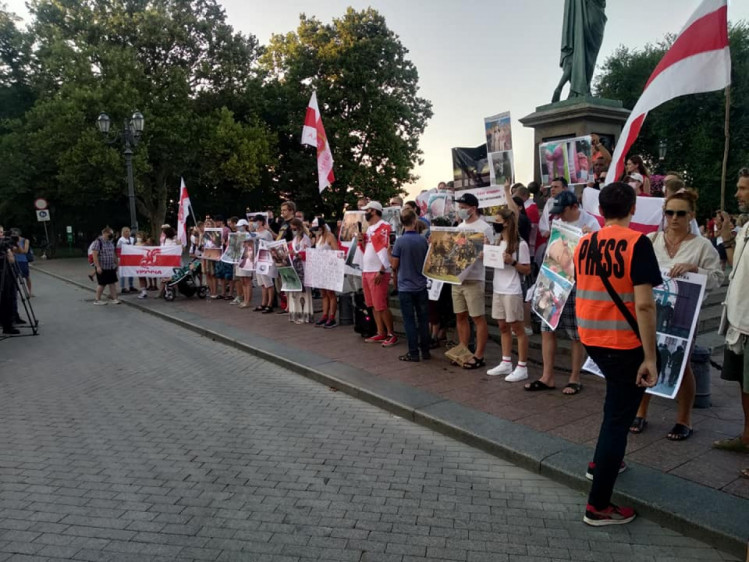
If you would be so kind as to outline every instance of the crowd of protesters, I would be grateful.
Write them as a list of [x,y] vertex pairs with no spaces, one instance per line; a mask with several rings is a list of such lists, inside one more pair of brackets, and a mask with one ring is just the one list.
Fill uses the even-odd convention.
[[[650,324],[651,307],[641,297],[661,282],[661,269],[673,277],[696,271],[707,276],[707,292],[723,284],[726,267],[733,264],[732,285],[749,282],[749,261],[739,260],[748,235],[743,215],[735,217],[718,211],[701,227],[696,220],[696,195],[675,172],[663,177],[663,221],[657,232],[644,237],[628,229],[637,197],[652,196],[649,174],[641,158],[631,155],[621,180],[602,188],[610,154],[599,145],[590,186],[600,190],[603,225],[583,207],[564,177],[553,178],[545,189],[535,183],[504,185],[507,206],[485,217],[476,197],[468,192],[455,199],[457,220],[422,216],[418,203],[394,197],[387,203],[400,208],[402,231],[391,237],[391,225],[383,220],[383,204],[361,197],[356,208],[364,212],[367,226],[353,241],[362,251],[361,291],[375,321],[374,333],[362,341],[388,348],[397,345],[390,297],[397,296],[408,348],[398,358],[411,363],[430,359],[435,348],[463,346],[471,355],[457,364],[465,370],[484,369],[488,376],[503,376],[508,383],[528,380],[528,337],[541,328],[542,376],[523,385],[528,393],[557,389],[555,364],[558,333],[571,340],[571,374],[561,393],[574,396],[583,390],[580,374],[586,352],[597,361],[607,379],[607,408],[595,457],[588,470],[588,478],[601,478],[591,495],[585,520],[592,525],[623,523],[634,517],[634,511],[609,505],[616,474],[627,468],[623,461],[627,433],[642,433],[646,427],[650,396],[642,393],[658,379],[650,364],[657,353]],[[551,230],[556,222],[579,228],[584,235],[578,247],[599,247],[596,238],[621,240],[629,249],[627,274],[616,282],[625,306],[640,327],[635,338],[623,316],[606,324],[599,300],[607,302],[609,318],[620,314],[587,269],[581,274],[579,261],[601,259],[594,248],[575,258],[578,280],[554,328],[534,320],[526,297],[542,262]],[[338,326],[338,295],[333,291],[313,288],[284,293],[280,279],[272,273],[252,273],[226,263],[202,259],[202,273],[211,300],[224,300],[243,309],[251,307],[254,289],[261,293],[255,312],[259,314],[288,314],[291,322],[330,329]],[[269,212],[243,218],[213,215],[198,223],[189,236],[189,255],[201,260],[204,228],[221,228],[224,246],[231,232],[244,232],[267,242],[284,240],[301,275],[306,249],[338,250],[340,223],[306,215],[291,201],[283,202],[277,219]],[[501,355],[497,364],[486,369],[488,334],[486,281],[488,272],[479,256],[460,283],[429,294],[430,282],[422,273],[432,226],[453,226],[483,233],[485,244],[500,245],[505,267],[492,269],[490,317],[499,327]],[[749,365],[746,361],[749,310],[734,290],[729,292],[734,314],[728,316],[729,330],[724,378],[740,382],[747,425],[741,437],[716,442],[716,448],[749,453]],[[124,227],[116,241],[108,227],[91,246],[92,263],[99,287],[95,304],[101,303],[104,289],[109,288],[112,303],[119,303],[116,292],[117,249],[126,244],[154,245],[155,241],[141,231],[134,236]],[[666,438],[681,442],[692,436],[691,412],[695,394],[695,379],[688,362],[678,394],[675,424]],[[749,171],[741,170],[737,195],[742,213],[749,210]],[[173,227],[163,224],[160,245],[178,244]],[[139,278],[139,299],[160,289]],[[121,292],[136,291],[133,278],[120,279]],[[320,298],[322,313],[316,318],[312,301]],[[517,361],[513,363],[513,340],[517,340]],[[454,326],[454,341],[447,342],[448,330]]]

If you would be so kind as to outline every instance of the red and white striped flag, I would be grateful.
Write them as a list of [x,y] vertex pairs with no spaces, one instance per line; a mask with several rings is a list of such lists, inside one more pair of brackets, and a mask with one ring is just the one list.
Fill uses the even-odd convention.
[[[637,197],[635,213],[630,224],[630,228],[645,234],[657,231],[663,220],[663,199],[655,197]],[[600,191],[593,188],[587,187],[583,190],[582,199],[582,205],[583,209],[593,215],[602,227],[604,224],[604,217],[600,215],[599,206],[599,197]]]
[[648,112],[666,102],[680,96],[719,90],[729,85],[731,66],[728,37],[726,0],[703,0],[672,45],[651,75],[641,96],[625,124],[613,155],[605,183],[611,183],[622,175],[626,156],[630,148],[638,136]]
[[320,193],[333,183],[334,179],[332,154],[323,125],[316,97],[316,92],[313,92],[307,110],[303,130],[301,143],[307,145],[317,147],[318,180]]
[[186,222],[190,212],[191,205],[187,189],[183,178],[181,178],[181,185],[178,215],[177,234],[182,246],[185,247],[188,242]]

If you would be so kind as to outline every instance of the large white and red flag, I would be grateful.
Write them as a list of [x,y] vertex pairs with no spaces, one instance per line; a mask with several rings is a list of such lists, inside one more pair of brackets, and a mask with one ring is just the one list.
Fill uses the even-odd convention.
[[177,231],[178,237],[183,247],[187,246],[188,241],[186,221],[190,213],[191,205],[187,189],[183,178],[181,178],[180,200],[179,201],[178,216]]
[[172,246],[147,246],[123,245],[121,249],[119,276],[124,277],[170,278],[173,274],[173,269],[181,267],[182,247],[178,245]]
[[[657,231],[663,220],[663,199],[656,197],[637,197],[635,213],[630,224],[630,228],[646,234]],[[599,210],[599,198],[600,190],[588,187],[583,190],[582,199],[582,207],[596,218],[602,227],[604,224],[604,219]]]
[[731,66],[727,22],[727,0],[703,0],[651,75],[642,94],[625,124],[615,149],[606,179],[606,184],[613,182],[622,175],[628,151],[637,138],[648,112],[668,101],[681,96],[720,90],[729,85]]
[[319,191],[321,192],[327,187],[331,185],[335,179],[333,171],[333,159],[332,154],[323,125],[320,112],[317,101],[316,92],[313,92],[306,113],[305,122],[303,128],[301,143],[305,145],[313,146],[317,148],[317,156]]

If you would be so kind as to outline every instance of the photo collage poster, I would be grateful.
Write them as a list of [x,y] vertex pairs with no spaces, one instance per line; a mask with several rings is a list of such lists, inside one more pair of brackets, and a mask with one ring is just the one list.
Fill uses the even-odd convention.
[[490,185],[490,173],[487,154],[487,145],[483,144],[475,148],[461,147],[452,147],[453,175],[454,186],[456,190],[470,189],[478,187],[485,187]]
[[238,264],[242,256],[244,248],[244,242],[250,237],[249,233],[243,232],[233,232],[229,234],[226,248],[222,256],[220,261],[231,264]]
[[276,270],[282,282],[281,290],[288,292],[298,292],[303,290],[302,282],[296,270],[292,261],[288,244],[281,239],[280,241],[270,242],[265,245],[267,249],[273,266]]
[[205,228],[202,237],[202,258],[207,260],[216,261],[220,260],[223,252],[222,241],[223,232],[222,228]]
[[484,119],[484,127],[487,146],[487,155],[490,177],[490,186],[503,186],[507,180],[512,183],[514,175],[513,149],[510,112],[504,112]]
[[[686,365],[694,340],[702,302],[705,294],[706,276],[702,274],[689,273],[677,278],[669,278],[666,270],[662,271],[663,283],[652,290],[656,304],[656,348],[660,361],[660,369],[656,386],[646,389],[647,393],[671,399],[675,398],[684,376]],[[582,369],[602,377],[600,370],[589,357]]]
[[242,241],[242,252],[238,264],[238,268],[244,271],[250,272],[255,271],[255,260],[257,255],[258,239],[252,236],[249,236]]
[[548,185],[556,177],[564,177],[570,186],[581,185],[586,185],[593,174],[591,136],[586,136],[548,141],[539,145],[539,160],[541,176],[543,185]]
[[581,229],[566,224],[559,220],[554,220],[545,255],[537,279],[534,292],[531,301],[532,310],[552,329],[556,329],[563,310],[575,285],[574,253],[578,243],[583,234]]
[[430,279],[451,284],[461,284],[468,274],[470,269],[478,259],[484,247],[484,232],[448,227],[432,227],[429,246],[423,268],[423,274]]

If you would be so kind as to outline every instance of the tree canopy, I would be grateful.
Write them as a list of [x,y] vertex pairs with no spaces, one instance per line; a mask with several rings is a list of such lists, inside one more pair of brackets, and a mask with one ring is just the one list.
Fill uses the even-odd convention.
[[[703,218],[719,207],[721,175],[724,147],[725,94],[721,91],[680,97],[667,103],[650,112],[630,153],[642,155],[644,160],[650,163],[651,171],[679,171],[688,183],[699,191],[698,213]],[[738,170],[749,164],[749,30],[745,21],[730,26],[729,35],[732,62],[730,120],[730,147],[727,173],[726,204],[728,210],[737,210],[733,196]],[[622,100],[626,109],[633,109],[650,75],[676,37],[669,35],[657,44],[650,44],[640,51],[621,47],[605,61],[595,83],[596,94],[603,97]],[[659,162],[659,143],[665,140],[667,148],[665,161]]]
[[[120,226],[128,223],[126,178],[121,143],[106,144],[94,123],[102,110],[112,118],[112,137],[122,130],[135,109],[143,113],[147,124],[133,157],[137,209],[141,221],[155,230],[167,219],[174,220],[180,175],[186,179],[194,208],[202,214],[275,206],[284,198],[295,198],[306,211],[337,213],[361,192],[385,199],[413,180],[413,167],[420,162],[419,139],[431,114],[431,104],[418,96],[418,74],[403,45],[376,10],[349,11],[328,25],[302,15],[296,32],[275,36],[265,48],[254,37],[235,32],[217,0],[30,0],[31,23],[25,28],[0,4],[0,175],[0,223],[33,225],[32,202],[37,196],[50,200],[53,219],[60,225],[74,224],[77,231],[94,232],[106,224]],[[316,89],[334,158],[336,182],[322,197],[318,194],[315,151],[299,144],[309,95]]]

